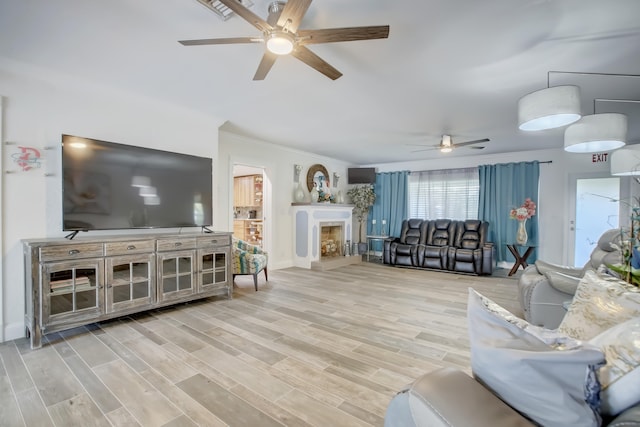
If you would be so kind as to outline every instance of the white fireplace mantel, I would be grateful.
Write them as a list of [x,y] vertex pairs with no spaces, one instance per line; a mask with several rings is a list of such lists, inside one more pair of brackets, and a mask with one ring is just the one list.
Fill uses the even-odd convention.
[[324,203],[292,203],[293,214],[294,218],[294,265],[303,268],[311,268],[311,263],[320,260],[320,231],[321,223],[331,222],[333,223],[342,222],[346,238],[349,239],[352,234],[352,215],[353,205]]

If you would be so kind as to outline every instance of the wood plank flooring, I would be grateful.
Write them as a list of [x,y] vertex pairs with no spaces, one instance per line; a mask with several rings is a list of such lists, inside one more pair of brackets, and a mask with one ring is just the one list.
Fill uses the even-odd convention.
[[12,426],[381,426],[388,402],[398,389],[422,374],[442,366],[455,366],[469,372],[469,345],[467,337],[466,306],[468,287],[472,287],[520,316],[516,295],[516,280],[503,277],[477,277],[390,267],[367,262],[326,271],[313,271],[296,268],[270,271],[268,285],[261,276],[259,293],[254,291],[251,276],[237,276],[233,300],[205,300],[48,335],[42,348],[32,351],[26,338],[0,344],[0,425]]

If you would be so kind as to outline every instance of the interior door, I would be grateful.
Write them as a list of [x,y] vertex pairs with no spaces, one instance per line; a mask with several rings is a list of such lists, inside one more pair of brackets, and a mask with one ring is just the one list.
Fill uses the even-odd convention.
[[570,178],[570,193],[573,197],[573,203],[570,203],[570,221],[568,245],[567,260],[577,267],[581,267],[586,263],[600,236],[606,230],[620,227],[620,213],[623,208],[621,201],[621,195],[626,193],[625,185],[628,186],[628,181],[617,177],[613,177],[605,172],[601,174],[581,175],[575,175]]

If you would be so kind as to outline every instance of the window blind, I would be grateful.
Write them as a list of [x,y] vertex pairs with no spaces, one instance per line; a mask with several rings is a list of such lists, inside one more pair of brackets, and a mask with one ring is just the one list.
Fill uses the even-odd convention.
[[436,219],[446,218],[456,220],[477,219],[478,213],[479,189],[479,174],[477,168],[465,168],[461,169],[454,169],[413,172],[409,175],[409,218]]

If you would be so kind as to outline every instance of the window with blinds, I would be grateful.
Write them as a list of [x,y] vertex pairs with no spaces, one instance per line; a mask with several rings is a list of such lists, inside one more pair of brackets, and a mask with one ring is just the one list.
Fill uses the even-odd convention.
[[409,218],[436,219],[444,218],[457,220],[477,219],[479,196],[479,177],[478,168],[466,168],[462,169],[455,169],[412,172],[409,176]]

